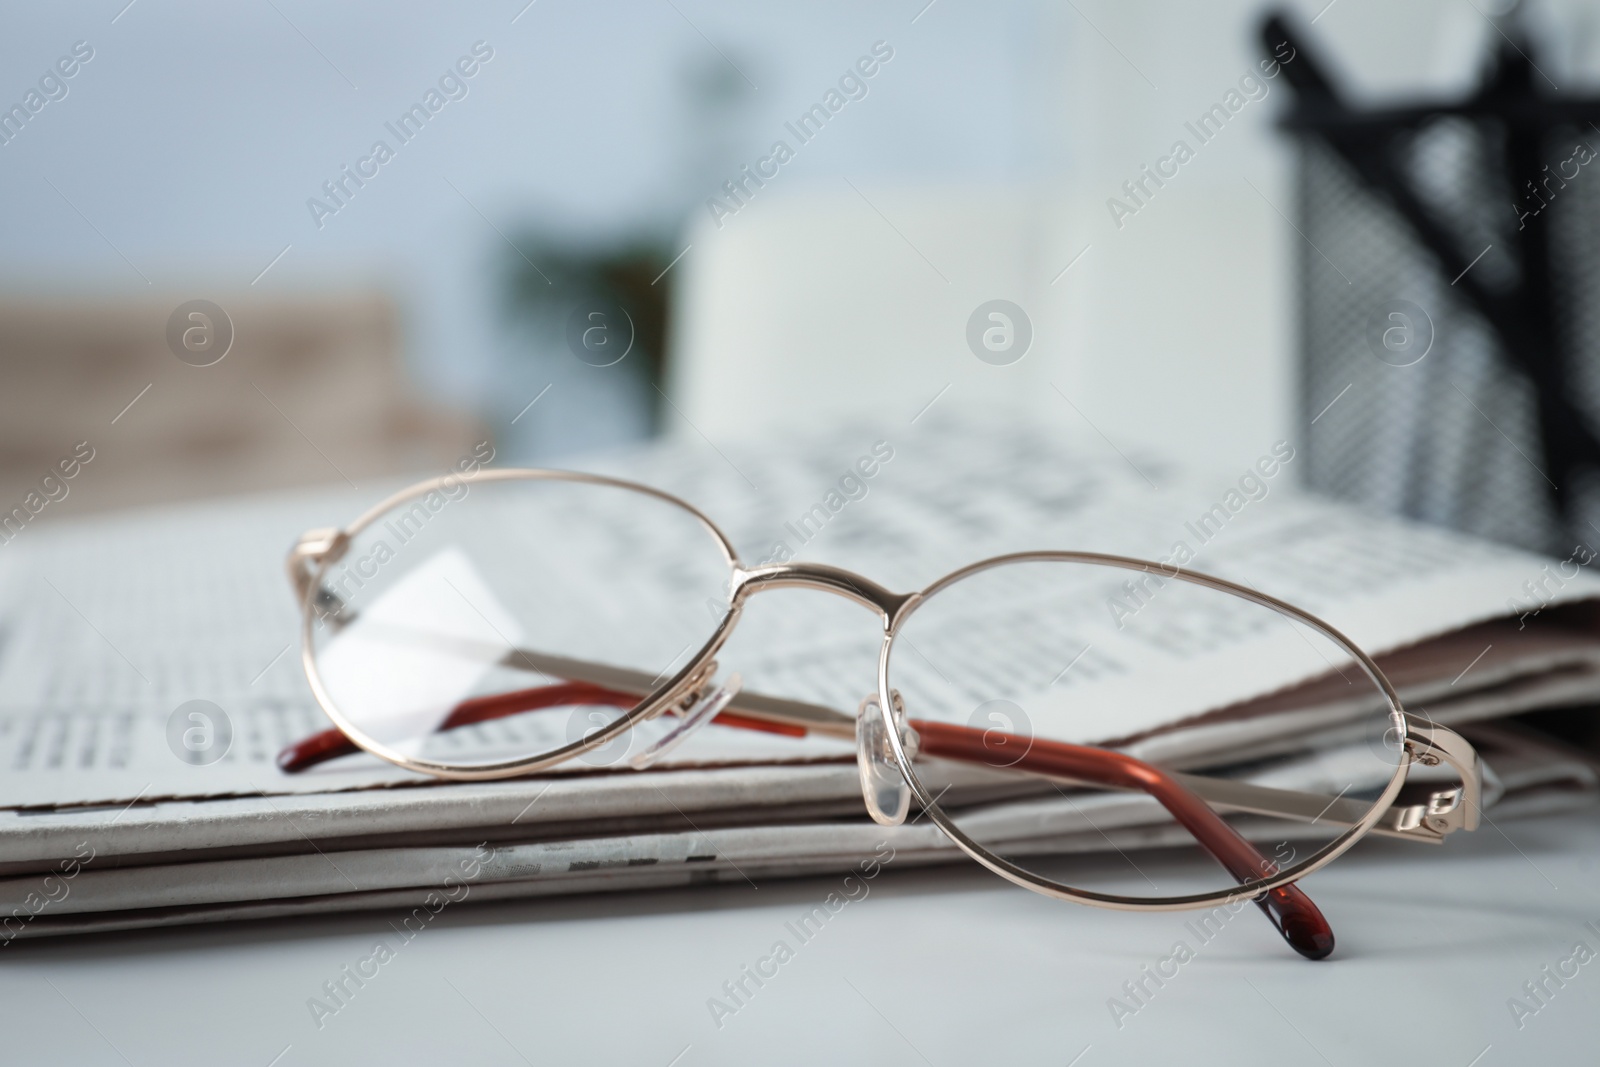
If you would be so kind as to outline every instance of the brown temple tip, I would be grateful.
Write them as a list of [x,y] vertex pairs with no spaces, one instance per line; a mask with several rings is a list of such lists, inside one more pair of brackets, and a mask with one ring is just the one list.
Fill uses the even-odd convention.
[[1258,905],[1289,945],[1305,958],[1316,960],[1327,958],[1334,951],[1335,939],[1330,924],[1309,897],[1296,886],[1290,885],[1271,890],[1256,899]]
[[[1025,755],[1009,764],[1020,771],[1143,791],[1157,800],[1239,882],[1277,873],[1277,868],[1193,792],[1158,767],[1119,752],[975,729],[946,723],[912,719],[909,725],[919,733],[922,754],[986,764],[996,737]],[[1325,959],[1334,949],[1334,937],[1327,920],[1304,892],[1292,885],[1273,889],[1255,900],[1290,946],[1307,959]]]

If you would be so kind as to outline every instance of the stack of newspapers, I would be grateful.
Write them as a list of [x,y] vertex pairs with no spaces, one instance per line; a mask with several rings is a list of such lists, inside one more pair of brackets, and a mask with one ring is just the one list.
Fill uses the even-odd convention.
[[[285,744],[328,727],[300,672],[297,612],[282,573],[285,549],[302,530],[347,521],[394,486],[373,484],[356,491],[303,493],[37,524],[0,552],[0,944],[22,937],[372,908],[431,908],[438,899],[495,899],[760,880],[847,870],[893,849],[896,868],[964,859],[925,819],[886,829],[866,818],[852,743],[825,735],[799,739],[710,726],[649,770],[582,761],[528,778],[475,784],[432,780],[357,754],[295,776],[279,772],[274,757]],[[894,431],[857,423],[753,446],[668,443],[580,465],[670,489],[715,517],[749,562],[794,557],[842,565],[907,590],[981,557],[1022,549],[1073,548],[1165,559],[1180,540],[1198,550],[1192,565],[1310,604],[1378,657],[1407,704],[1469,736],[1494,772],[1483,802],[1494,819],[1540,816],[1595,802],[1600,785],[1587,757],[1503,721],[1527,710],[1600,704],[1600,634],[1582,605],[1600,596],[1587,544],[1549,560],[1451,533],[1363,513],[1295,491],[1293,445],[1268,442],[1237,471],[1194,472],[1165,457],[1114,449],[1020,419],[934,418]],[[1216,707],[1247,707],[1279,685],[1240,671],[1224,697],[1145,727],[1123,747],[1136,756],[1201,768],[1245,747],[1260,755],[1252,779],[1279,788],[1314,787],[1356,742],[1270,712],[1207,717]],[[849,716],[873,688],[877,632],[859,611],[822,623],[754,625],[719,657],[744,676],[746,693],[772,693]],[[1080,796],[1055,846],[1066,852],[1163,845],[1171,825],[1141,796],[1106,793]],[[964,770],[931,764],[929,787],[960,784]]]

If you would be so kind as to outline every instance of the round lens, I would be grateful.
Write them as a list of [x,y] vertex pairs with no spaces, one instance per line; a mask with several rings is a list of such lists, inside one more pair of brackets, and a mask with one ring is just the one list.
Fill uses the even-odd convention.
[[1230,893],[1240,886],[1314,863],[1347,844],[1346,834],[1391,790],[1402,764],[1403,719],[1349,647],[1300,616],[1152,563],[1147,570],[1042,554],[974,568],[942,583],[901,620],[886,657],[886,683],[899,698],[921,754],[912,768],[939,821],[1037,882],[1079,894],[1143,904]]
[[727,615],[730,557],[720,537],[687,507],[639,489],[567,478],[495,471],[490,477],[444,479],[361,524],[340,556],[323,567],[314,592],[310,625],[310,674],[326,706],[360,739],[408,759],[465,770],[549,757],[566,749],[589,765],[618,764],[638,742],[630,729],[585,750],[583,745],[641,707],[645,698],[697,660]]

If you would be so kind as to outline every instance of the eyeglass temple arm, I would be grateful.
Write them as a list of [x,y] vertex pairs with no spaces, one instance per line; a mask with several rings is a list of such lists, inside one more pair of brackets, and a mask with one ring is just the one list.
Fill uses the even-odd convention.
[[[1461,784],[1432,791],[1420,802],[1393,804],[1373,827],[1371,833],[1439,845],[1456,830],[1475,831],[1480,824],[1480,813],[1488,791],[1491,804],[1500,790],[1471,743],[1455,731],[1407,714],[1406,761],[1427,766],[1447,765],[1461,778]],[[1228,779],[1169,772],[1173,778],[1216,808],[1333,825],[1354,825],[1371,809],[1367,802],[1340,797],[1330,801],[1319,794],[1268,787]]]
[[[1127,756],[1089,748],[1035,741],[1017,770],[1150,793],[1234,876],[1246,882],[1278,870],[1198,798],[1165,772]],[[583,682],[564,682],[462,701],[439,725],[440,732],[531,711],[570,705],[635,706],[639,695]],[[1256,901],[1292,946],[1312,959],[1324,957],[1333,949],[1332,931],[1312,902],[1295,886],[1275,888]],[[922,753],[982,764],[989,760],[985,733],[974,728],[916,721]],[[359,751],[356,745],[338,729],[330,729],[288,746],[278,756],[278,766],[287,773],[296,773],[319,763]],[[806,730],[794,725],[781,725],[725,711],[713,721],[748,729],[775,730],[803,736]]]
[[[1236,878],[1244,882],[1275,873],[1277,869],[1202,801],[1166,772],[1128,756],[1086,747],[1035,741],[1015,770],[1079,782],[1143,791],[1155,797]],[[440,732],[536,710],[575,705],[633,707],[639,695],[582,681],[569,681],[461,701],[439,725]],[[1333,937],[1325,919],[1300,889],[1291,886],[1274,889],[1256,901],[1289,943],[1304,955],[1319,959],[1332,951]],[[912,723],[924,754],[983,764],[989,762],[988,735],[973,728],[921,721]],[[330,729],[286,747],[277,758],[280,768],[290,774],[359,750],[339,729]],[[774,730],[802,736],[808,731],[794,724],[784,725],[725,711],[713,721],[749,729]],[[1019,747],[1028,742],[1014,737]]]
[[[1438,844],[1454,830],[1476,830],[1486,790],[1486,771],[1472,744],[1455,731],[1407,714],[1406,760],[1428,766],[1447,764],[1462,778],[1462,785],[1435,791],[1420,803],[1396,803],[1370,831],[1408,840]],[[1361,801],[1341,798],[1330,803],[1326,794],[1274,788],[1223,778],[1166,771],[1171,778],[1215,808],[1332,825],[1353,825],[1365,817],[1372,805]],[[855,719],[827,707],[742,691],[730,705],[730,709],[756,719],[847,739],[854,739]],[[992,751],[981,761],[992,768],[994,761]],[[1495,800],[1495,789],[1489,789],[1488,803]],[[1017,739],[1018,747],[1026,747],[1026,739]]]
[[[1483,767],[1472,745],[1455,732],[1408,714],[1407,759],[1427,765],[1448,764],[1462,777],[1462,787],[1433,792],[1423,804],[1395,804],[1372,829],[1374,833],[1437,844],[1456,829],[1476,830],[1483,797]],[[1362,802],[1340,798],[1329,804],[1323,795],[1266,787],[1226,779],[1170,773],[1182,785],[1214,807],[1318,823],[1352,825],[1369,810]],[[811,732],[854,740],[855,719],[832,708],[744,691],[713,721],[794,736]],[[502,665],[590,683],[619,695],[618,700],[596,702],[631,708],[641,695],[652,692],[659,680],[638,671],[514,648],[502,659]],[[348,545],[348,537],[338,527],[308,530],[297,540],[285,563],[299,603],[307,603],[317,566],[328,557],[336,558]],[[339,730],[330,730],[287,747],[279,756],[279,767],[292,772],[358,750]],[[500,713],[507,714],[559,705],[557,701]],[[465,724],[448,721],[441,730]]]
[[[1133,758],[1101,750],[1036,741],[1017,770],[1147,792],[1161,802],[1220,863],[1242,882],[1277,872],[1276,868],[1198,798],[1165,772]],[[530,711],[575,704],[632,707],[639,696],[585,682],[565,682],[462,701],[440,725],[440,732]],[[1312,959],[1324,957],[1333,949],[1332,931],[1313,903],[1295,886],[1272,889],[1256,901],[1293,948]],[[923,753],[979,763],[987,763],[986,734],[973,728],[916,721]],[[332,728],[285,748],[278,758],[279,767],[290,774],[358,750],[341,731]],[[730,726],[805,734],[798,726],[784,726],[725,711],[714,720]]]
[[[587,682],[559,682],[554,684],[461,701],[437,727],[436,732],[442,732],[527,712],[566,706],[609,706],[627,709],[639,704],[640,694],[610,689]],[[339,728],[331,728],[292,743],[281,750],[277,757],[277,766],[286,773],[298,773],[318,764],[361,751]],[[713,723],[797,737],[806,735],[803,728],[774,723],[725,710],[713,718]]]
[[[1433,792],[1422,804],[1395,804],[1371,831],[1408,840],[1438,843],[1457,829],[1475,830],[1483,799],[1483,767],[1472,745],[1455,732],[1408,714],[1407,758],[1425,765],[1448,764],[1462,777],[1462,787]],[[1166,772],[1192,793],[1216,808],[1333,825],[1352,825],[1365,815],[1370,805],[1342,798],[1331,802],[1322,794],[1280,789],[1220,778]],[[812,732],[854,741],[855,718],[829,707],[742,690],[713,722],[799,737]],[[660,681],[640,671],[516,648],[502,656],[501,665],[565,680],[561,684],[587,683],[612,695],[612,700],[596,696],[585,702],[631,708]],[[278,758],[280,768],[291,773],[358,750],[339,730],[330,730],[286,747]],[[463,702],[463,706],[505,708],[496,715],[486,715],[471,722],[561,705],[562,699],[523,705],[521,692]],[[337,530],[309,532],[302,543],[314,542],[318,534],[331,538]],[[441,730],[467,724],[450,718]]]
[[[1454,830],[1476,830],[1483,796],[1484,769],[1472,745],[1455,732],[1414,715],[1407,715],[1406,759],[1426,765],[1447,764],[1461,776],[1463,785],[1436,791],[1422,802],[1393,805],[1371,831],[1414,841],[1437,843]],[[1330,804],[1326,794],[1273,788],[1221,778],[1167,772],[1190,792],[1214,807],[1315,823],[1352,826],[1370,811],[1370,804],[1341,798]],[[829,707],[753,692],[742,689],[716,721],[726,724],[728,715],[736,715],[789,732],[814,733],[855,740],[856,718]],[[562,678],[579,678],[619,691],[648,692],[655,684],[650,676],[632,670],[517,649],[505,655],[502,664],[526,670],[531,667]],[[993,766],[992,752],[982,762]]]
[[[1192,791],[1168,772],[1124,754],[1095,748],[1001,734],[1007,752],[1026,748],[1025,755],[1011,765],[1012,769],[1041,776],[1143,792],[1156,799],[1237,881],[1249,882],[1278,873],[1278,868]],[[1322,959],[1332,952],[1335,940],[1330,925],[1315,904],[1298,886],[1286,885],[1268,891],[1254,900],[1290,946],[1309,959]],[[907,723],[916,733],[919,754],[983,765],[993,765],[992,732],[948,723],[914,720]]]
[[[1099,749],[1034,741],[1040,759],[1018,761],[1015,770],[1071,781],[1142,791],[1156,797],[1233,876],[1245,882],[1277,870],[1209,807],[1352,825],[1368,808],[1360,803],[1227,780],[1166,772],[1128,756]],[[632,707],[655,683],[641,672],[514,649],[502,660],[506,666],[543,671],[552,669],[590,678],[464,701],[440,724],[441,731],[533,710],[579,703]],[[1481,798],[1482,767],[1471,745],[1451,730],[1408,718],[1407,758],[1426,764],[1448,763],[1463,776],[1461,788],[1433,793],[1425,805],[1394,806],[1373,831],[1436,842],[1455,829],[1476,829]],[[830,708],[743,691],[713,722],[798,737],[813,732],[845,738],[854,737],[855,720]],[[1332,933],[1320,912],[1298,887],[1284,886],[1263,895],[1257,902],[1293,948],[1312,959],[1332,952]],[[336,728],[289,746],[279,754],[279,767],[291,773],[359,749]],[[990,765],[982,731],[919,720],[915,725],[950,740],[947,752],[923,752]]]
[[[630,707],[637,703],[637,696],[615,692],[586,682],[566,682],[516,692],[466,700],[458,704],[436,730],[440,732],[533,710],[570,705],[602,705]],[[298,773],[320,763],[361,751],[339,728],[331,728],[292,743],[280,751],[277,758],[278,767],[287,773]]]

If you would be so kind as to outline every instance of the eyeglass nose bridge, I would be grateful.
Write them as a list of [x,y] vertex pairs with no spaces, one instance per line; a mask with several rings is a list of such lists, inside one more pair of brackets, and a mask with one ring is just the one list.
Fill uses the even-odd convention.
[[832,565],[797,562],[768,565],[753,568],[735,567],[731,585],[731,602],[737,609],[749,595],[768,589],[795,588],[826,592],[843,597],[879,613],[886,632],[893,630],[900,618],[922,597],[921,593],[896,593],[861,575]]

